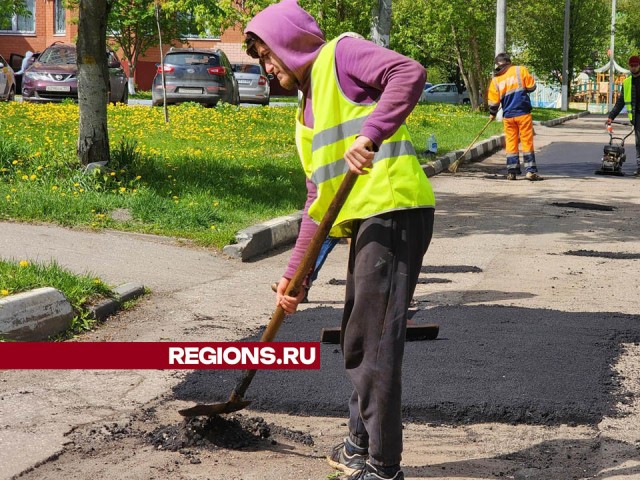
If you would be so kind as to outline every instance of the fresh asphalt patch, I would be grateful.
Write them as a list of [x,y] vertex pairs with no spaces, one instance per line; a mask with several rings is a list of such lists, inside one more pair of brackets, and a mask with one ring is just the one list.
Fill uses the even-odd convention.
[[433,266],[421,266],[421,272],[424,273],[435,274],[458,273],[481,273],[483,270],[479,267],[475,266],[463,265],[453,265]]
[[[406,343],[403,388],[403,404],[405,419],[415,421],[457,423],[503,422],[551,425],[558,424],[596,424],[606,415],[614,415],[616,403],[629,401],[629,394],[620,390],[620,381],[613,369],[624,343],[640,343],[640,316],[610,312],[576,313],[544,309],[480,305],[476,306],[443,306],[417,312],[413,317],[415,323],[436,323],[441,326],[438,340]],[[324,416],[347,416],[347,403],[352,389],[345,373],[339,346],[321,344],[321,370],[259,370],[244,398],[254,401],[249,408],[258,411]],[[203,403],[226,402],[242,372],[235,370],[195,370],[173,389],[177,399]],[[342,310],[326,307],[304,310],[286,318],[277,336],[278,341],[297,342],[319,341],[321,328],[340,326]],[[244,340],[257,341],[258,334]]]
[[554,202],[550,204],[557,207],[569,208],[584,209],[588,210],[605,211],[613,211],[617,208],[607,205],[599,204],[595,203],[579,202],[568,202],[562,203],[558,202]]
[[604,252],[589,250],[571,250],[563,253],[565,255],[578,256],[595,257],[611,259],[640,259],[640,253],[616,252]]

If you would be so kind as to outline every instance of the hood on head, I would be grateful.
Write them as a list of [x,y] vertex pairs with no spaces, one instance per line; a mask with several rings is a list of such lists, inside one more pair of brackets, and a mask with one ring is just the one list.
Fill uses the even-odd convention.
[[305,82],[312,64],[325,42],[325,37],[313,17],[298,5],[297,0],[284,0],[266,8],[259,13],[250,21],[245,29],[244,34],[252,33],[258,36],[282,61],[294,74],[301,85]]

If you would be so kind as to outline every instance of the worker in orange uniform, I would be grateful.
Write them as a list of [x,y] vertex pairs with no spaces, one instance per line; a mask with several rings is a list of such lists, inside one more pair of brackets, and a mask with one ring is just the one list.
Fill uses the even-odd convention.
[[500,53],[495,58],[494,76],[488,89],[488,102],[492,121],[502,105],[504,130],[506,138],[507,166],[507,180],[515,180],[521,172],[519,160],[519,143],[521,144],[525,169],[525,179],[532,181],[537,181],[543,179],[538,173],[535,157],[533,138],[533,125],[531,112],[532,108],[529,94],[536,89],[535,80],[524,66],[513,66],[510,57],[505,53]]

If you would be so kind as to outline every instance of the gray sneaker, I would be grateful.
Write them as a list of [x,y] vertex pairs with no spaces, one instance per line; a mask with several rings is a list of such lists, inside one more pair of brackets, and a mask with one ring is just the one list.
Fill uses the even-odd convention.
[[[328,463],[334,468],[339,470],[347,474],[352,474],[363,469],[368,456],[368,454],[365,449],[361,449],[354,445],[346,437],[343,442],[333,447],[331,454],[327,458]],[[354,453],[348,453],[346,445],[348,442],[349,448]]]
[[363,468],[358,471],[353,473],[347,480],[404,480],[405,478],[403,472],[399,469],[392,475],[387,475],[378,468],[377,468],[368,462],[366,462]]

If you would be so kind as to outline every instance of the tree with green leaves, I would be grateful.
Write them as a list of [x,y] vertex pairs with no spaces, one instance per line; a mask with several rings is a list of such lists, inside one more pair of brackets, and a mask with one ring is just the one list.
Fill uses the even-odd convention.
[[482,0],[433,0],[417,9],[413,0],[395,0],[391,44],[392,48],[419,61],[429,69],[434,67],[448,73],[449,79],[455,81],[460,77],[469,91],[473,109],[480,106],[482,93],[486,90],[493,62],[495,31],[495,12],[486,8],[486,2]]
[[640,10],[638,7],[637,0],[619,0],[617,4],[616,52],[617,58],[627,58],[632,55],[636,55],[640,54]]
[[[515,60],[525,64],[540,78],[548,82],[561,83],[561,76],[563,60],[564,3],[553,0],[537,0],[533,2],[525,0],[509,0],[507,14],[507,33],[514,48],[511,53]],[[570,7],[569,86],[576,74],[588,66],[606,63],[609,44],[611,9],[610,0],[571,0]]]
[[14,15],[31,16],[31,12],[27,8],[27,6],[24,0],[0,0],[0,21],[4,18],[10,18]]

